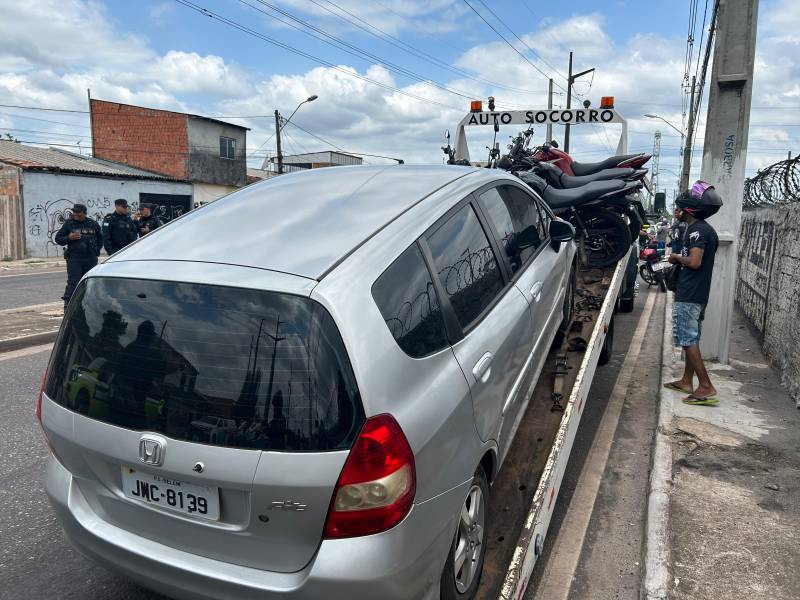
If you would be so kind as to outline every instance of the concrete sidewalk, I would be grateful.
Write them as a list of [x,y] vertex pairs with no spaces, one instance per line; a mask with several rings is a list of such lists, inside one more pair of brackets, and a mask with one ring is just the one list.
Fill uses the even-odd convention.
[[0,353],[51,342],[55,340],[63,315],[63,301],[52,303],[0,310]]
[[0,275],[33,272],[40,270],[54,270],[61,269],[66,270],[66,262],[62,255],[58,257],[38,258],[33,258],[11,261],[0,261]]
[[[710,600],[736,598],[787,600],[800,598],[800,412],[768,365],[744,317],[737,311],[732,325],[730,365],[708,364],[721,403],[716,407],[687,406],[680,401],[686,395],[663,389],[650,495],[645,592],[647,598],[674,598],[684,600]],[[667,307],[661,383],[681,378],[683,366],[679,349],[671,346],[671,297]]]

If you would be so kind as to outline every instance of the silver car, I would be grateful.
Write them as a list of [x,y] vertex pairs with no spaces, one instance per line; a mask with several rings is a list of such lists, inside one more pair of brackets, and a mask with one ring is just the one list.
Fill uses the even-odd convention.
[[[575,271],[573,230],[515,178],[495,170],[441,166],[374,166],[321,169],[279,177],[241,190],[182,217],[123,250],[88,274],[71,300],[47,371],[37,411],[52,452],[47,471],[46,491],[71,543],[83,554],[145,586],[177,598],[345,598],[349,599],[470,598],[476,591],[482,569],[490,485],[504,460],[550,346],[570,319]],[[101,359],[109,384],[102,401],[70,402],[70,374]]]

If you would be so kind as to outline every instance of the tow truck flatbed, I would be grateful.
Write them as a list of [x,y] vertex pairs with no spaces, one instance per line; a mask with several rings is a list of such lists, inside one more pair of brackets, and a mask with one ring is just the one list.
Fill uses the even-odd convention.
[[[527,409],[500,473],[492,484],[490,509],[487,521],[486,552],[483,574],[476,598],[511,600],[522,598],[527,588],[535,564],[540,556],[578,428],[588,397],[594,374],[604,352],[606,361],[613,338],[613,319],[630,261],[627,256],[613,267],[580,271],[578,275],[578,287],[588,291],[576,298],[575,322],[583,322],[581,331],[569,333],[562,347],[551,351],[546,363],[547,367],[537,383]],[[563,377],[563,398],[560,403],[563,411],[553,410],[554,402],[552,397],[556,376],[554,367],[559,356],[566,356],[566,373]],[[585,351],[567,351],[568,341],[576,337],[583,338],[587,342]]]

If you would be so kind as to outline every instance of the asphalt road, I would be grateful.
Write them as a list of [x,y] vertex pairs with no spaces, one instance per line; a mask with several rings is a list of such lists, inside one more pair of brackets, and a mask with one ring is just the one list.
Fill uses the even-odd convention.
[[46,599],[75,600],[154,600],[163,598],[106,571],[80,555],[68,545],[53,514],[43,489],[43,480],[47,454],[47,447],[34,413],[36,397],[49,355],[49,349],[31,355],[8,359],[0,354],[0,381],[3,385],[0,398],[0,487],[0,540],[0,598],[34,600]]
[[[46,445],[34,414],[36,396],[49,354],[48,350],[24,356],[0,355],[0,379],[3,391],[0,398],[0,479],[0,534],[0,598],[35,600],[49,598],[95,600],[112,598],[127,600],[164,600],[160,596],[106,571],[80,555],[68,545],[53,515],[43,490],[43,478],[47,455]],[[655,397],[646,382],[659,380],[660,325],[652,323],[653,337],[641,362],[643,387],[631,390],[636,397],[626,402],[576,573],[570,598],[638,598],[644,496],[639,488],[646,484],[649,461],[648,443],[655,420]],[[603,399],[607,398],[617,379],[627,346],[638,321],[644,301],[644,293],[637,301],[636,311],[629,315],[617,315],[613,360],[598,371],[589,396],[597,401],[587,405],[571,460],[562,486],[561,495],[546,544],[529,589],[534,589],[566,508],[604,410]]]
[[63,294],[66,282],[66,272],[62,270],[54,272],[51,268],[41,273],[24,273],[4,274],[0,275],[0,310],[53,302],[57,302]]

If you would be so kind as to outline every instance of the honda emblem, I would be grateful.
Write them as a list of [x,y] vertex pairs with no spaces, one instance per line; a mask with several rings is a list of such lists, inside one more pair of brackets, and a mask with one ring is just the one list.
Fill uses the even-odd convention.
[[165,439],[154,436],[141,436],[139,443],[139,460],[145,464],[155,466],[160,466],[164,463],[165,445]]

